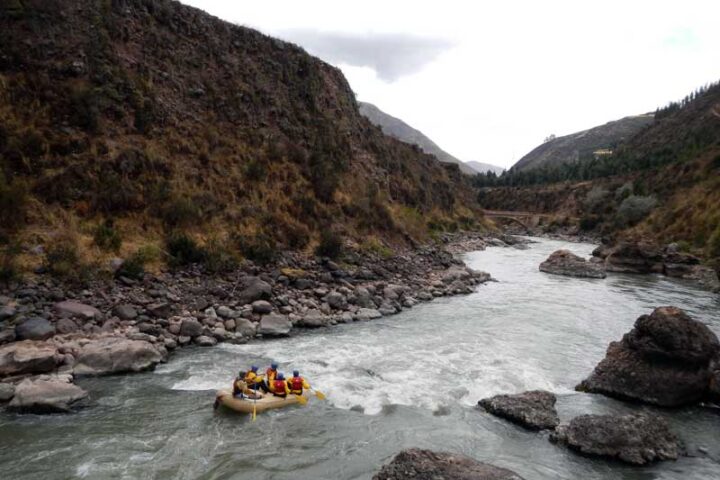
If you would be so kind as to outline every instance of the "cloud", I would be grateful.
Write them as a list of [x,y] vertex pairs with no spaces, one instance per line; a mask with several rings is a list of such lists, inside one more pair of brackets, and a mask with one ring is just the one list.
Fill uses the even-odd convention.
[[300,45],[313,54],[331,63],[338,64],[342,63],[354,66],[372,68],[383,81],[391,83],[404,76],[419,72],[427,64],[431,62],[442,53],[452,48],[454,44],[448,40],[403,34],[361,34],[319,31],[315,30],[285,30],[278,33],[280,37]]

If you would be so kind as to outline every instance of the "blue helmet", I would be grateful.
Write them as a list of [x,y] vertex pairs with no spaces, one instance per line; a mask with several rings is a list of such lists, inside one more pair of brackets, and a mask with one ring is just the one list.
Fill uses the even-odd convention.
[[294,370],[293,372],[293,376],[295,377],[299,377],[299,372],[298,370]]
[[271,363],[270,367],[272,368],[270,369],[276,370],[278,368],[278,364],[274,362],[272,363]]
[[285,378],[284,379],[284,374],[282,373],[278,373],[277,378],[279,380],[284,380]]
[[258,368],[258,367],[254,365],[252,366],[251,367],[251,371],[253,372],[257,372]]

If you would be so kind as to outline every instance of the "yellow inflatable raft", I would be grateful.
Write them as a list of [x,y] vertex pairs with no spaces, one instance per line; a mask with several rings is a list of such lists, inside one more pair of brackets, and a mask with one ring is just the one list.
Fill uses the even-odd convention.
[[[238,412],[252,414],[254,406],[257,413],[272,409],[282,408],[300,403],[298,396],[291,394],[284,398],[275,396],[271,394],[258,394],[263,396],[256,400],[245,398],[235,398],[230,390],[218,390],[215,402],[216,406],[220,405]],[[307,391],[302,394],[305,399],[310,398]]]

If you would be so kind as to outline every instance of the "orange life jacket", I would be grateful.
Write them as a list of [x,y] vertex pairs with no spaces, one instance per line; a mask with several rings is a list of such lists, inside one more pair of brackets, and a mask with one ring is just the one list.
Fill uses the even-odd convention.
[[304,380],[302,377],[293,377],[288,381],[291,392],[297,394],[301,394],[303,390],[303,386]]
[[268,382],[274,381],[277,375],[277,370],[274,370],[270,368],[269,367],[266,371],[266,378]]
[[275,380],[274,383],[274,390],[273,388],[274,393],[282,395],[286,394],[286,385],[285,381],[281,380]]

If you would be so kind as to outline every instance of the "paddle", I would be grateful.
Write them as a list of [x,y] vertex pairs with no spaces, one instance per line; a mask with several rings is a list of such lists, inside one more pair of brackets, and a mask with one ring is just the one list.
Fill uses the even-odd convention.
[[326,395],[323,393],[317,390],[311,388],[310,390],[314,392],[315,396],[320,400],[324,400],[326,399]]
[[298,403],[302,405],[306,405],[308,401],[307,397],[305,397],[301,395],[296,395],[298,400]]

